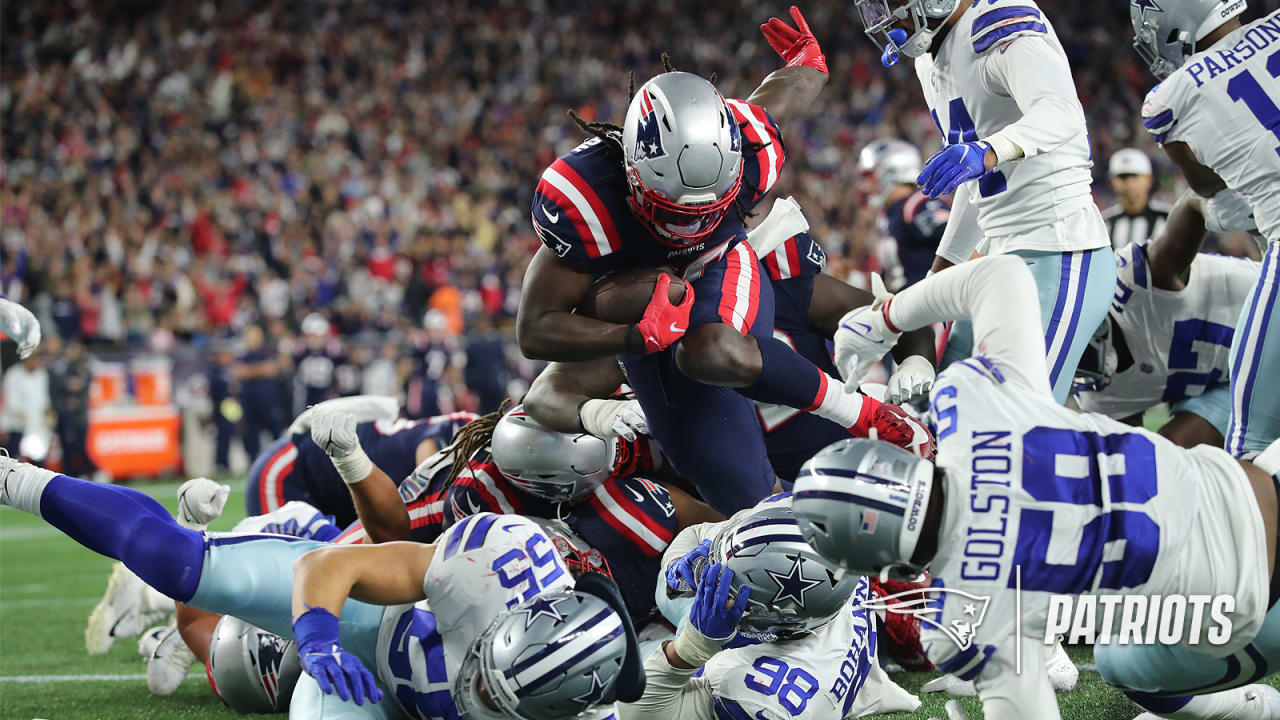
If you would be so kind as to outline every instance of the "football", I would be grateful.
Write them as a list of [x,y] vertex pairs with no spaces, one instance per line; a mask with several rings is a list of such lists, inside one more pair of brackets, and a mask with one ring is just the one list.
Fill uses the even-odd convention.
[[659,275],[666,274],[672,278],[667,295],[672,303],[678,303],[685,296],[686,286],[684,281],[665,268],[636,268],[616,271],[606,275],[594,283],[576,309],[578,313],[604,322],[619,324],[632,324],[640,321],[651,298]]

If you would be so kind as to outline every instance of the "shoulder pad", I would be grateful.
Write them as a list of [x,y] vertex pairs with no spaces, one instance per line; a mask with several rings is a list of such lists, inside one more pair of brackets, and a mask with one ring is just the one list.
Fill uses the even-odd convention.
[[807,277],[819,274],[827,264],[827,257],[820,245],[806,232],[787,239],[781,246],[762,258],[772,280],[783,280],[795,277]]
[[[743,152],[743,191],[739,198],[749,208],[753,208],[776,184],[786,157],[786,151],[780,129],[765,108],[740,100],[726,99],[726,103],[741,129],[744,143]],[[759,148],[753,151],[747,145]]]
[[1176,73],[1156,86],[1147,94],[1142,109],[1142,119],[1143,125],[1157,143],[1162,144],[1174,140],[1171,136],[1177,124],[1178,118],[1178,110],[1175,106],[1180,98],[1181,73]]
[[1046,35],[1048,31],[1042,13],[1033,2],[1015,2],[1000,2],[977,15],[971,23],[971,39],[973,51],[980,55],[1003,41],[1024,35]]
[[558,159],[544,171],[535,190],[531,215],[534,229],[541,241],[559,257],[574,265],[587,266],[621,248],[621,240],[613,219],[590,183],[575,166],[562,157]]

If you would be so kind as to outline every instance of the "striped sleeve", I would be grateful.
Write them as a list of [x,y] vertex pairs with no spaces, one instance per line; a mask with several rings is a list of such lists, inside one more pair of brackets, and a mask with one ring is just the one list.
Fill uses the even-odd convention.
[[1176,134],[1178,122],[1176,113],[1170,102],[1173,91],[1172,86],[1175,80],[1171,79],[1156,86],[1148,93],[1142,108],[1142,122],[1144,127],[1151,135],[1155,142],[1162,145],[1177,140]]
[[520,497],[501,475],[494,464],[477,462],[473,459],[446,490],[442,509],[445,525],[452,525],[467,517],[486,512],[505,514],[520,514],[524,509]]
[[620,481],[611,480],[599,486],[589,498],[590,506],[615,534],[621,537],[624,545],[632,547],[647,557],[660,557],[674,538],[676,533],[674,510],[665,489],[646,480],[633,478]]
[[763,258],[765,266],[772,280],[776,281],[799,277],[807,277],[819,274],[825,266],[827,258],[821,246],[807,233],[800,233],[786,240],[783,244]]
[[781,132],[778,126],[763,107],[740,100],[726,99],[727,104],[741,130],[743,144],[743,193],[740,198],[749,208],[753,208],[776,184],[786,157],[786,152]]
[[1010,5],[993,8],[975,18],[971,27],[971,37],[974,53],[982,54],[1001,41],[1025,34],[1047,34],[1047,29],[1039,9],[1031,5]]
[[621,249],[621,239],[612,217],[595,190],[571,164],[561,157],[544,171],[535,190],[531,214],[532,224],[540,240],[559,257],[574,265],[586,266]]

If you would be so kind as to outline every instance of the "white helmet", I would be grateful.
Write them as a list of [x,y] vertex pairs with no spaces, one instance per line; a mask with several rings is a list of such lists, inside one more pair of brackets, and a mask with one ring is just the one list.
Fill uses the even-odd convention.
[[1157,78],[1163,79],[1183,65],[1187,57],[1197,52],[1199,41],[1226,22],[1247,10],[1247,0],[1155,0],[1130,0],[1131,22],[1135,32],[1134,47]]
[[871,179],[869,194],[877,205],[882,205],[890,189],[898,185],[909,185],[914,187],[922,170],[923,162],[920,152],[914,145],[899,139],[879,139],[864,147],[859,155],[858,168],[861,173]]
[[712,232],[730,209],[741,188],[742,164],[742,142],[740,130],[722,96],[708,80],[686,72],[669,72],[654,77],[640,87],[629,106],[624,123],[622,141],[632,211],[654,231],[660,241],[678,247],[690,246]]

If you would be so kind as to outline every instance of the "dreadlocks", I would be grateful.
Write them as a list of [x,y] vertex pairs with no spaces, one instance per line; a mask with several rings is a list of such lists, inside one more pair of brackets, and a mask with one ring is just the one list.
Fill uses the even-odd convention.
[[489,445],[495,428],[511,404],[511,400],[506,398],[497,410],[482,416],[468,423],[458,430],[452,443],[444,450],[444,454],[453,458],[452,465],[444,487],[451,486],[477,452]]
[[[620,159],[626,155],[622,142],[623,128],[615,124],[604,122],[586,122],[574,110],[570,109],[566,113],[584,132],[597,138],[612,152],[618,155]],[[741,189],[734,201],[734,207],[744,221],[755,216],[742,200]],[[742,145],[744,155],[748,152],[756,153],[765,148],[765,143],[743,140]],[[662,52],[660,58],[664,73],[676,72],[668,53]],[[636,89],[634,71],[629,72],[628,99],[634,97]],[[759,187],[744,178],[743,187],[753,196],[759,192]],[[714,85],[718,75],[712,71],[707,81]],[[745,121],[738,124],[740,133],[748,125]]]

